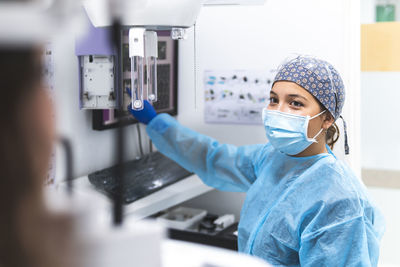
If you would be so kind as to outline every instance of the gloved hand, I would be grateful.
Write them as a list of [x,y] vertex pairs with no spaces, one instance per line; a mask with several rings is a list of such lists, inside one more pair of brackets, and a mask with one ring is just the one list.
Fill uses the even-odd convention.
[[[136,111],[138,110],[133,110],[131,105],[128,106],[128,110],[138,121],[147,125],[157,114],[153,106],[146,100],[144,100],[144,107],[142,110]],[[128,94],[130,94],[132,93],[128,90],[127,89]]]

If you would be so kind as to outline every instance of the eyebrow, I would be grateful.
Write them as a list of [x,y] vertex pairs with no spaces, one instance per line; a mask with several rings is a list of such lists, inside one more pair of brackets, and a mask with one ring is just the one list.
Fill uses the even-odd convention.
[[296,98],[296,97],[301,98],[307,101],[309,100],[305,97],[301,95],[297,94],[289,94],[289,97]]
[[[309,100],[305,97],[301,95],[297,94],[290,94],[287,96],[294,98],[299,97],[297,98],[301,98],[307,101]],[[276,94],[272,89],[270,92],[270,94],[274,94],[274,95],[278,96],[277,92]]]

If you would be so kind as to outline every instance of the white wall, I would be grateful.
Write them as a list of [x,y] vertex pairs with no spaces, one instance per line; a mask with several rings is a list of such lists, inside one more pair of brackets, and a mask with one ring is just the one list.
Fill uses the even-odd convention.
[[374,23],[375,21],[375,8],[376,0],[361,0],[361,23],[363,24],[367,24]]
[[400,98],[400,92],[399,88],[400,82],[400,72],[363,72],[361,76],[361,90],[362,108],[361,125],[362,133],[361,137],[362,147],[362,167],[370,169],[400,170],[400,143],[397,141],[400,135],[400,126],[398,116],[399,112],[397,103],[393,101]]

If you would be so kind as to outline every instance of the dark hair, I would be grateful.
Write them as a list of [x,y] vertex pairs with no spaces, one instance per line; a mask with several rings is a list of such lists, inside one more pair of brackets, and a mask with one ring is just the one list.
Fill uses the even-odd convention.
[[326,142],[331,149],[333,149],[340,136],[340,132],[339,128],[336,123],[335,121],[328,129],[327,131],[326,138]]
[[[328,146],[332,149],[333,149],[340,136],[340,132],[339,128],[335,122],[327,129],[326,138],[326,142]],[[318,102],[319,103],[321,112],[324,111],[328,112],[326,113],[333,117],[334,119],[334,117],[330,112],[330,111],[325,108],[319,101],[319,100],[315,98]]]
[[8,48],[0,47],[0,90],[1,94],[0,101],[0,123],[1,127],[0,136],[0,170],[1,174],[0,183],[0,208],[1,212],[0,221],[0,266],[30,266],[29,261],[24,251],[21,238],[19,236],[19,232],[18,211],[24,198],[35,190],[36,179],[30,157],[27,152],[29,144],[28,135],[23,126],[23,109],[24,103],[39,86],[41,79],[41,73],[40,62],[37,55],[37,51],[30,48]]

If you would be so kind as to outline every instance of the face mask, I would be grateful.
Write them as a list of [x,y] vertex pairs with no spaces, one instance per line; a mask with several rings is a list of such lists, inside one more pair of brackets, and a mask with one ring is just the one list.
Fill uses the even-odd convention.
[[315,138],[324,130],[322,129],[312,138],[308,138],[307,134],[308,130],[309,121],[323,114],[326,110],[312,117],[308,116],[304,116],[280,112],[280,111],[269,110],[264,107],[262,115],[267,137],[273,147],[279,151],[288,155],[296,155],[303,151],[313,143],[317,142]]

